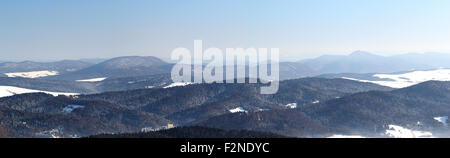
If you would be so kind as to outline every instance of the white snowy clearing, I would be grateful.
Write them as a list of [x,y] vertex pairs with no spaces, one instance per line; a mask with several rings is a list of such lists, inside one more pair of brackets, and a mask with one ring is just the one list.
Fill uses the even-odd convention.
[[297,108],[297,103],[291,103],[284,105],[288,108],[293,109]]
[[338,134],[327,137],[328,138],[365,138],[365,137],[357,135],[336,135]]
[[95,78],[89,79],[79,80],[75,80],[78,82],[99,82],[104,80],[108,78],[104,77],[102,78]]
[[19,72],[7,73],[3,73],[9,77],[14,77],[31,78],[37,78],[49,76],[54,76],[59,74],[59,72],[57,71],[50,71],[44,70],[46,71],[40,71],[24,72]]
[[36,93],[40,92],[49,94],[54,96],[63,95],[69,96],[78,95],[78,93],[71,93],[53,92],[44,91],[29,89],[22,88],[10,86],[0,86],[0,98],[3,97],[11,96],[17,94],[32,93]]
[[439,117],[434,117],[435,120],[442,123],[444,126],[448,126],[447,125],[448,116],[443,116]]
[[416,131],[405,128],[400,126],[394,125],[389,125],[389,129],[387,129],[384,133],[390,137],[397,138],[433,138],[433,136],[431,132],[423,131]]
[[232,113],[243,112],[247,112],[247,110],[245,110],[245,109],[241,107],[238,107],[236,108],[228,110]]
[[181,86],[186,86],[191,84],[193,83],[187,82],[174,82],[176,83],[171,83],[171,84],[164,87],[162,88],[169,88]]
[[78,105],[67,105],[67,106],[63,108],[63,112],[67,113],[71,113],[73,110],[81,108],[84,108],[86,106]]
[[407,87],[427,81],[433,80],[440,81],[450,81],[450,69],[436,69],[438,70],[420,71],[416,71],[400,74],[376,74],[372,76],[375,77],[382,79],[389,79],[393,81],[379,81],[363,80],[355,79],[356,78],[341,77],[344,79],[353,80],[363,82],[367,82],[377,84],[394,88],[402,88]]

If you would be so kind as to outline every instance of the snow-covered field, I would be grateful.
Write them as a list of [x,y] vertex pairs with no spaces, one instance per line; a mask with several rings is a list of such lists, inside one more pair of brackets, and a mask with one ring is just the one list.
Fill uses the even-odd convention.
[[242,107],[238,107],[236,108],[228,110],[232,113],[243,112],[247,112],[247,110],[246,110]]
[[384,79],[389,79],[389,81],[384,81],[366,80],[354,79],[356,78],[342,77],[345,79],[353,80],[363,82],[367,82],[377,84],[394,88],[402,88],[407,87],[427,81],[433,80],[440,81],[450,81],[450,69],[436,69],[438,70],[420,71],[415,71],[406,73],[398,74],[376,74],[372,76],[377,78]]
[[78,82],[99,82],[104,80],[108,78],[104,77],[102,78],[95,78],[89,79],[79,80],[75,80]]
[[191,84],[193,83],[187,82],[174,82],[176,83],[171,83],[171,84],[164,87],[162,88],[169,88],[181,86],[186,86]]
[[9,77],[14,77],[31,78],[37,78],[49,76],[54,76],[60,74],[56,71],[50,71],[44,70],[46,71],[40,71],[24,72],[20,72],[8,73],[4,73]]
[[389,129],[385,131],[385,134],[390,137],[397,138],[433,138],[433,136],[431,132],[423,131],[417,131],[405,128],[400,126],[394,125],[389,125]]
[[24,88],[9,86],[0,86],[0,97],[4,97],[11,96],[16,94],[31,93],[36,93],[41,92],[56,96],[61,95],[71,96],[74,95],[79,95],[76,93],[71,93],[53,92],[44,91],[29,89]]

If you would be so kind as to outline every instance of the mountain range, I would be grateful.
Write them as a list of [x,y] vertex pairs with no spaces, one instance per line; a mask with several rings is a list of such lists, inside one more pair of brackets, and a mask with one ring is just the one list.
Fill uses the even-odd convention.
[[11,137],[67,137],[86,136],[104,133],[122,133],[137,132],[143,130],[151,130],[164,129],[169,123],[178,126],[198,126],[229,130],[239,130],[264,131],[294,137],[326,137],[334,135],[359,135],[367,137],[386,137],[386,132],[394,125],[413,131],[426,131],[431,133],[435,136],[448,136],[448,127],[445,119],[450,113],[447,101],[450,96],[450,82],[430,81],[402,89],[393,89],[373,84],[341,79],[304,78],[302,79],[281,81],[279,93],[272,95],[261,95],[258,90],[259,84],[196,84],[179,87],[131,90],[69,97],[65,96],[53,96],[42,93],[23,94],[0,98],[0,120],[3,131],[8,131],[7,135]]
[[[152,87],[164,87],[172,84],[170,77],[170,70],[173,65],[155,57],[131,56],[102,60],[93,60],[90,64],[87,59],[81,60],[69,60],[45,63],[27,61],[25,62],[10,62],[0,63],[0,75],[1,85],[6,86],[12,86],[29,89],[61,92],[80,93],[84,94],[136,89]],[[399,55],[387,57],[375,55],[367,52],[358,51],[348,55],[327,55],[312,59],[302,60],[298,62],[281,62],[279,71],[280,75],[280,80],[292,79],[315,76],[329,78],[340,78],[344,77],[359,80],[369,79],[375,81],[385,81],[390,79],[373,78],[373,75],[377,73],[396,73],[421,70],[431,70],[450,66],[446,61],[450,60],[450,55],[436,53],[412,54]],[[35,79],[28,79],[30,75]],[[401,88],[406,86],[401,86],[393,88]]]
[[[448,105],[450,90],[450,83],[446,80],[450,74],[444,67],[450,66],[442,61],[447,59],[445,54],[438,60],[437,53],[410,54],[385,57],[359,51],[346,56],[327,56],[295,62],[280,62],[280,86],[277,94],[263,95],[258,92],[263,83],[227,84],[214,83],[210,84],[172,83],[169,71],[173,65],[157,58],[133,56],[116,58],[94,62],[78,61],[65,61],[44,63],[36,62],[0,63],[0,71],[4,77],[0,77],[0,94],[7,97],[0,97],[0,137],[85,137],[99,134],[103,137],[110,137],[116,133],[131,133],[116,137],[177,137],[177,135],[163,134],[157,131],[173,126],[208,127],[204,129],[176,128],[175,133],[180,133],[179,129],[211,131],[219,136],[229,135],[228,130],[237,131],[268,132],[291,137],[321,137],[353,135],[368,137],[402,137],[405,133],[415,136],[425,133],[429,136],[448,137],[447,119],[450,112]],[[146,134],[148,130],[156,133]],[[59,92],[71,92],[64,95]],[[145,131],[144,134],[134,132]]]
[[431,131],[435,136],[448,137],[449,135],[448,128],[445,121],[440,120],[439,118],[447,118],[450,113],[448,101],[450,91],[448,82],[429,81],[412,87],[390,91],[376,91],[362,92],[313,104],[309,104],[300,108],[277,111],[272,110],[253,113],[239,113],[223,115],[211,118],[198,124],[199,125],[217,128],[232,129],[241,129],[271,131],[288,135],[300,134],[304,136],[318,136],[333,133],[348,135],[360,135],[374,137],[382,137],[392,124],[413,130]]
[[304,78],[306,79],[283,81],[280,86],[280,93],[273,95],[261,95],[258,89],[261,84],[196,84],[178,87],[143,89],[86,95],[68,96],[54,96],[42,93],[23,94],[0,98],[0,115],[2,126],[12,132],[8,135],[14,137],[36,137],[52,131],[54,137],[85,136],[102,133],[118,133],[139,131],[146,128],[156,129],[161,128],[170,123],[180,126],[197,123],[213,117],[231,113],[231,110],[240,107],[249,112],[255,112],[267,110],[279,110],[291,108],[286,104],[293,103],[297,104],[299,108],[313,102],[318,102],[359,92],[374,90],[390,90],[392,89],[372,84],[340,79]]
[[1,62],[0,65],[0,76],[7,76],[3,73],[25,72],[38,71],[48,70],[49,71],[57,71],[60,73],[64,73],[71,72],[83,69],[93,65],[93,63],[75,60],[61,60],[63,61],[49,62],[35,62],[31,61],[15,62]]
[[360,135],[374,137],[382,137],[392,124],[412,130],[420,130],[433,132],[434,136],[447,136],[447,130],[446,122],[435,118],[447,118],[450,113],[447,101],[450,93],[450,82],[430,81],[402,89],[394,89],[373,84],[341,79],[304,78],[294,80],[287,80],[280,83],[279,93],[272,95],[260,95],[258,89],[261,84],[197,84],[168,88],[161,88],[143,89],[101,93],[88,95],[66,96],[54,96],[42,93],[23,94],[0,98],[0,120],[3,131],[8,131],[7,135],[11,137],[67,137],[86,136],[103,133],[123,133],[140,131],[144,129],[162,129],[169,124],[177,126],[201,126],[229,130],[240,130],[263,131],[294,137],[326,137],[334,134],[347,135]]
[[[311,77],[326,74],[349,73],[391,73],[415,70],[425,70],[441,68],[450,68],[449,60],[450,55],[442,53],[422,53],[424,54],[413,53],[391,56],[381,56],[361,51],[357,51],[347,55],[326,55],[316,58],[303,60],[296,62],[280,62],[280,80],[306,77]],[[114,58],[107,60],[100,59],[94,60],[67,60],[47,63],[27,61],[23,62],[8,62],[0,63],[0,72],[3,77],[7,73],[41,71],[58,71],[60,75],[43,77],[43,78],[69,80],[79,80],[97,78],[117,78],[126,77],[145,76],[159,74],[169,73],[174,63],[168,63],[158,58],[149,56],[127,56]]]

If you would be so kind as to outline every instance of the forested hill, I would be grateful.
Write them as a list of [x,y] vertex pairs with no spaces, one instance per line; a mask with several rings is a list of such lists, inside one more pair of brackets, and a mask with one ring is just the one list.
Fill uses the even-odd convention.
[[196,126],[192,126],[190,127],[178,127],[159,131],[147,132],[134,133],[112,134],[105,134],[95,135],[87,138],[287,138],[281,135],[268,132],[264,132],[244,130],[226,130],[211,128]]

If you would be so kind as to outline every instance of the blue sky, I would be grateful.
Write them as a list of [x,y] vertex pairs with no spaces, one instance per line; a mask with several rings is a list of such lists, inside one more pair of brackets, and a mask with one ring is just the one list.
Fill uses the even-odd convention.
[[128,55],[148,55],[167,58],[173,49],[179,47],[191,48],[195,39],[203,40],[205,47],[279,47],[283,59],[300,59],[314,57],[324,54],[348,54],[353,51],[364,50],[383,55],[387,55],[414,52],[450,52],[450,1],[446,0],[162,0],[158,1],[148,0],[1,0],[0,5],[0,60],[48,60],[90,58],[104,58]]

